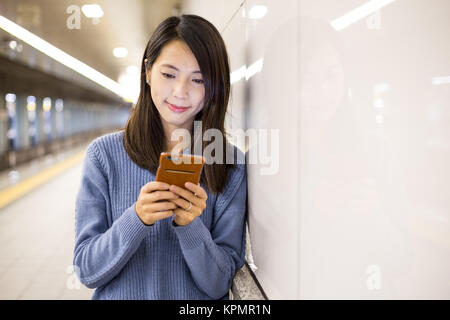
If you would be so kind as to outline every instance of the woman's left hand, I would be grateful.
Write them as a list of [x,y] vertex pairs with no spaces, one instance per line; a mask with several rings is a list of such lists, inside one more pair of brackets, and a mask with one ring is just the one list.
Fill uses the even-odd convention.
[[[170,185],[170,191],[174,192],[180,196],[180,198],[170,201],[176,204],[178,208],[173,210],[174,214],[174,221],[177,225],[182,226],[186,225],[190,223],[197,217],[201,215],[206,206],[207,194],[205,190],[201,187],[192,183],[186,182],[185,185],[187,189],[181,188],[175,185]],[[189,202],[193,203],[190,209],[189,209]]]

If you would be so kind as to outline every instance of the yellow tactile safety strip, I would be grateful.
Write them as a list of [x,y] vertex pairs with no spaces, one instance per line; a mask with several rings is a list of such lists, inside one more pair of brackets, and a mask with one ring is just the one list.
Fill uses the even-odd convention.
[[40,185],[44,183],[68,169],[80,163],[84,159],[85,155],[85,151],[83,151],[74,155],[69,158],[62,161],[49,168],[47,168],[37,174],[22,181],[13,186],[6,189],[0,191],[0,209],[1,209],[15,200],[36,188]]

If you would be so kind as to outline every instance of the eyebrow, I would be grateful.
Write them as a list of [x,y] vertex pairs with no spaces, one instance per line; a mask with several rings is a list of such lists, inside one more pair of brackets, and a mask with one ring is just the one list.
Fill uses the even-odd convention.
[[[162,64],[161,66],[167,67],[173,69],[177,71],[179,71],[179,69],[172,65],[168,64]],[[193,73],[200,73],[201,75],[201,71],[197,70],[192,72]]]

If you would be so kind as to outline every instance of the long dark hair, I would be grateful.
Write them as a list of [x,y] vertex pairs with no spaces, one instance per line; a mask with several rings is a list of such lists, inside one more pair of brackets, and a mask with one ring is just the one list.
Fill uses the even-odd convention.
[[[226,157],[227,141],[224,126],[225,117],[230,93],[230,77],[229,62],[225,44],[218,30],[208,21],[198,15],[182,15],[179,17],[173,16],[166,19],[158,25],[147,44],[141,66],[140,93],[137,103],[126,125],[123,140],[125,149],[132,161],[142,168],[146,169],[155,175],[158,166],[160,153],[164,151],[165,135],[159,112],[153,102],[149,88],[146,83],[146,67],[151,68],[161,51],[164,45],[170,41],[178,39],[184,41],[197,59],[204,82],[205,90],[204,108],[196,115],[194,120],[202,120],[202,138],[204,132],[209,129],[218,129],[222,133],[223,159],[222,163],[206,164],[203,169],[200,181],[213,193],[220,193],[227,182],[228,171],[235,164],[226,164]],[[191,138],[191,151],[194,147],[194,137],[192,133]],[[202,154],[207,144],[202,140]]]

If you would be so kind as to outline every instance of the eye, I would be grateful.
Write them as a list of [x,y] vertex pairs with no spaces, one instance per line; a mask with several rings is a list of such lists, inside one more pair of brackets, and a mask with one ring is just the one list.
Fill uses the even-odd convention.
[[167,78],[174,78],[174,76],[172,74],[162,73],[163,76]]
[[202,84],[205,82],[201,79],[193,79],[194,82],[198,84]]

